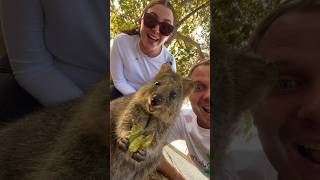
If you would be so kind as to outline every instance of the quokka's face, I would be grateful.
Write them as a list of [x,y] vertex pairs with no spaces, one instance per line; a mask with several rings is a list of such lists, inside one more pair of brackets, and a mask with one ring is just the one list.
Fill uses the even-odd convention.
[[147,103],[147,109],[150,113],[161,116],[168,114],[168,115],[173,113],[179,109],[183,100],[183,87],[181,81],[177,80],[178,79],[169,75],[166,75],[159,79],[154,80],[150,85],[151,87],[148,94]]
[[168,123],[172,122],[175,117],[179,111],[181,107],[183,99],[191,93],[194,87],[193,81],[180,77],[179,75],[172,71],[171,66],[165,62],[161,67],[154,79],[143,86],[138,90],[137,94],[140,100],[140,103],[143,104],[145,110],[154,116],[165,121]]

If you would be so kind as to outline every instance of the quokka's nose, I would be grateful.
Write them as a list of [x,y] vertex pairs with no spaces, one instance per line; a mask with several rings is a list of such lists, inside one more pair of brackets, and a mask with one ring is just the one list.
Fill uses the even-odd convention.
[[151,103],[152,106],[160,105],[162,102],[162,97],[160,95],[156,94],[152,96]]

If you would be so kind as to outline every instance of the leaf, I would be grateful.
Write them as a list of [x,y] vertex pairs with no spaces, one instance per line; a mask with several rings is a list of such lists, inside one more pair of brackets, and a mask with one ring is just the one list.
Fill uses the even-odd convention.
[[133,125],[131,129],[128,134],[129,143],[133,142],[134,140],[135,139],[140,135],[143,133],[143,129],[142,125],[137,122],[136,123],[134,120]]
[[132,153],[136,152],[141,146],[143,143],[145,138],[144,135],[141,135],[139,136],[132,141],[129,146],[128,151]]
[[150,146],[153,140],[153,136],[155,135],[151,134],[149,135],[148,135],[144,138],[144,142],[141,147],[144,148],[146,148]]

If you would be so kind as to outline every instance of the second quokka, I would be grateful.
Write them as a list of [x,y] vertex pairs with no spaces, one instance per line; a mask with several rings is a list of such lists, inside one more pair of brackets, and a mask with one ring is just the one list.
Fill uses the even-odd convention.
[[275,65],[266,61],[262,58],[255,54],[246,50],[237,50],[217,43],[215,51],[215,57],[213,67],[213,103],[213,142],[214,164],[213,170],[215,180],[225,179],[220,177],[226,172],[223,172],[223,168],[226,154],[233,135],[237,127],[244,112],[247,112],[251,110],[270,92],[277,81],[278,74]]
[[[184,99],[186,97],[193,91],[193,84],[191,80],[184,79],[172,71],[169,64],[163,64],[160,70],[153,80],[142,86],[135,94],[117,99],[111,102],[110,107],[111,128],[113,131],[111,135],[110,150],[111,151],[110,158],[111,174],[110,176],[111,180],[120,180],[124,179],[129,180],[139,180],[146,177],[156,169],[161,156],[166,137],[170,129],[178,115]],[[151,136],[152,140],[150,146],[138,148],[138,150],[134,152],[130,152],[130,139],[129,135],[135,123],[141,125],[141,134],[147,136]]]

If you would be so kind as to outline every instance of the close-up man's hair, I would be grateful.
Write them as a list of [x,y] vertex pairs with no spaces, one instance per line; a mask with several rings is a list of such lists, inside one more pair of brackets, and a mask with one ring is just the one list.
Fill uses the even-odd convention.
[[[170,2],[168,1],[170,0],[151,0],[144,9],[142,13],[137,20],[138,24],[140,24],[141,18],[142,18],[144,13],[145,13],[152,7],[159,4],[164,6],[168,8],[172,11],[173,15],[173,25],[177,24],[176,23],[176,13],[174,8]],[[122,31],[124,33],[130,35],[135,35],[140,34],[140,30],[139,26],[137,26],[131,29]]]
[[202,65],[206,65],[210,66],[210,60],[202,60],[204,61],[200,61],[200,62],[193,65],[190,70],[187,77],[190,78],[193,72],[197,67]]
[[274,21],[285,13],[289,11],[291,11],[296,10],[301,12],[313,10],[319,10],[320,8],[320,1],[318,0],[285,0],[274,10],[260,22],[251,37],[249,43],[249,47],[256,51],[260,43],[260,42],[264,35],[267,30]]

